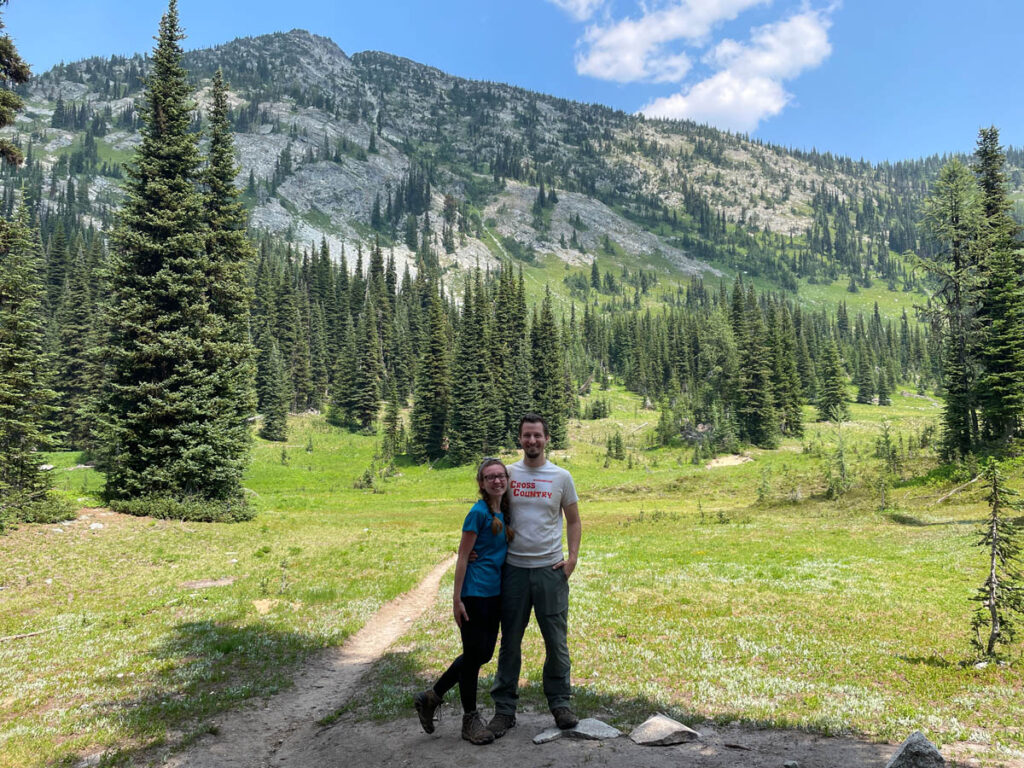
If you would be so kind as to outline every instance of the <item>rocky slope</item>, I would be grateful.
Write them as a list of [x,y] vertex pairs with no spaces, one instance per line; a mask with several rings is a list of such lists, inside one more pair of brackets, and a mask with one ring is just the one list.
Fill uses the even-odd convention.
[[[402,230],[412,212],[421,238],[427,212],[442,263],[485,263],[506,252],[510,237],[520,253],[551,253],[570,263],[588,263],[608,240],[642,261],[656,256],[683,272],[716,271],[692,253],[692,240],[666,235],[657,222],[673,214],[676,230],[697,229],[696,209],[703,206],[717,217],[747,229],[800,237],[813,226],[815,194],[825,192],[856,210],[867,197],[876,203],[882,217],[868,237],[885,238],[891,227],[904,226],[924,188],[917,180],[934,171],[928,163],[879,168],[825,155],[792,152],[689,123],[652,121],[602,107],[571,102],[496,83],[468,81],[386,53],[368,52],[348,56],[328,39],[299,30],[235,41],[186,55],[200,112],[208,100],[208,80],[219,66],[231,84],[240,187],[247,190],[253,225],[304,245],[326,239],[335,254],[347,254],[381,236],[400,262],[414,259]],[[56,68],[35,78],[26,91],[27,108],[14,131],[49,177],[51,197],[70,178],[85,182],[93,208],[116,204],[117,165],[127,159],[138,140],[136,106],[149,65],[147,56],[90,59]],[[429,201],[385,222],[389,198],[398,195],[418,170],[429,180]],[[441,223],[446,194],[458,204],[457,235],[443,248]],[[558,191],[558,202],[539,212],[533,209],[541,182]]]

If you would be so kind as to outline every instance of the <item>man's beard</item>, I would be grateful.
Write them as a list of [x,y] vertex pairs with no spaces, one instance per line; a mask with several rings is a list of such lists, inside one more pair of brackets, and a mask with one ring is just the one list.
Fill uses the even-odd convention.
[[543,454],[543,449],[534,447],[535,448],[524,448],[524,452],[527,457],[532,458],[536,458]]

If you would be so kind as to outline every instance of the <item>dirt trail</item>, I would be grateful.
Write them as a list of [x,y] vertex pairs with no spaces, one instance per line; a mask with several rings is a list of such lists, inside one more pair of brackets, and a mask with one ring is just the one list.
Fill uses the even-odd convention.
[[[169,768],[251,768],[286,765],[306,766],[312,764],[288,760],[288,754],[314,737],[322,728],[316,722],[334,711],[348,700],[360,678],[434,601],[443,575],[456,562],[453,555],[434,568],[418,586],[388,603],[340,648],[322,654],[305,666],[290,689],[258,705],[224,715],[216,723],[217,733],[200,739],[195,745],[169,759],[165,764]],[[347,758],[341,757],[331,762],[335,764],[348,764]]]
[[[378,768],[516,765],[520,768],[546,768],[550,766],[610,768],[626,765],[640,768],[779,768],[793,760],[802,768],[883,768],[896,747],[849,738],[825,737],[797,730],[761,729],[706,724],[698,727],[702,741],[670,747],[640,747],[625,737],[603,742],[562,739],[538,747],[531,738],[552,724],[548,713],[520,712],[517,727],[492,745],[478,748],[460,739],[461,718],[455,707],[446,704],[440,711],[442,717],[434,734],[424,735],[410,707],[409,718],[389,723],[368,722],[349,712],[327,728],[317,722],[346,702],[354,692],[361,677],[436,599],[441,579],[454,562],[454,556],[437,565],[417,587],[387,604],[341,648],[323,654],[305,666],[290,690],[242,710],[225,714],[216,723],[216,731],[166,761],[165,768],[315,768],[319,766]],[[955,754],[967,766],[981,765],[971,754],[971,744],[946,751],[947,759]],[[1021,763],[1011,762],[1005,765],[1021,768]]]

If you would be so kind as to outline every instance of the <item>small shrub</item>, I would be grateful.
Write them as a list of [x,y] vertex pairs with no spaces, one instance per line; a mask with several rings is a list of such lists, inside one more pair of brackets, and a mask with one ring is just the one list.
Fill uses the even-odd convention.
[[255,518],[256,510],[245,499],[213,500],[194,498],[181,499],[167,496],[150,495],[134,499],[111,501],[111,509],[122,514],[194,522],[242,522]]
[[74,518],[75,514],[75,508],[68,500],[50,491],[40,500],[27,502],[21,505],[7,504],[0,506],[0,534],[16,527],[18,523],[55,523]]

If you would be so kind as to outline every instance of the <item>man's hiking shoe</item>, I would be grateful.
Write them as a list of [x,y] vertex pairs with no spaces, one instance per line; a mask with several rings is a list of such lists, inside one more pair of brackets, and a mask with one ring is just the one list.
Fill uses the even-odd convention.
[[442,699],[435,693],[433,689],[429,689],[414,696],[414,705],[421,725],[424,731],[429,734],[434,732],[434,716],[435,710],[442,704]]
[[473,711],[463,714],[462,738],[474,744],[479,745],[489,744],[495,740],[495,734],[485,726],[478,712]]
[[570,729],[576,726],[579,721],[577,717],[569,707],[561,706],[551,710],[558,728],[562,730]]
[[500,713],[496,713],[487,725],[487,729],[493,734],[494,738],[500,738],[505,735],[507,731],[516,726],[516,718],[514,714],[510,715]]

